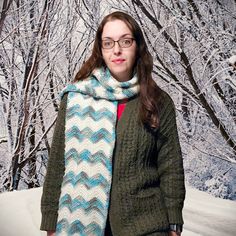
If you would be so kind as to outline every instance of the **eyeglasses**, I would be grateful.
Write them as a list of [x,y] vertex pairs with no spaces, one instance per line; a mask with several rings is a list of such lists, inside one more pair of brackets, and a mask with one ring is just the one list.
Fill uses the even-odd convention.
[[116,41],[112,40],[113,39],[108,39],[102,40],[102,48],[105,49],[110,49],[114,47],[116,42],[117,42],[120,47],[123,48],[128,48],[132,46],[133,42],[136,39],[132,38],[124,38],[120,39]]

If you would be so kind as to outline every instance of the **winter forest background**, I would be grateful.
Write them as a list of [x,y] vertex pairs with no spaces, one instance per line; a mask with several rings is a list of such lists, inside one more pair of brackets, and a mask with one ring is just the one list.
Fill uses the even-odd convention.
[[59,104],[58,93],[73,77],[90,53],[97,26],[104,15],[116,10],[121,10],[127,12],[135,18],[141,26],[154,59],[154,66],[153,75],[158,85],[170,94],[176,104],[179,133],[183,153],[186,181],[190,185],[219,197],[236,200],[236,36],[236,0],[158,0],[154,1],[124,0],[115,1],[109,0],[1,0],[0,27],[0,192],[38,187],[42,185],[46,169],[53,129]]

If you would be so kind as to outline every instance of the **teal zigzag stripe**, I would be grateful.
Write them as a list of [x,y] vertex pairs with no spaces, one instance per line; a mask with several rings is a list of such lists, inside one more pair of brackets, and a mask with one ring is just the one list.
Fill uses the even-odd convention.
[[109,143],[113,142],[115,138],[115,134],[114,133],[110,134],[105,128],[101,128],[101,129],[95,132],[91,129],[87,127],[81,130],[76,126],[73,126],[66,132],[65,137],[67,143],[70,139],[75,138],[79,140],[80,142],[84,140],[85,139],[89,139],[92,141],[90,142],[96,143],[102,140],[102,139],[108,143]]
[[66,235],[70,236],[77,233],[78,235],[78,232],[80,236],[86,236],[90,235],[101,236],[102,234],[102,230],[100,226],[94,222],[91,222],[89,225],[85,226],[84,226],[82,222],[78,220],[76,220],[71,224],[65,219],[63,219],[59,221],[57,225],[57,233],[61,233],[64,231],[66,231]]
[[79,196],[78,196],[74,199],[73,200],[69,194],[65,194],[60,200],[59,205],[60,209],[67,208],[71,213],[79,209],[83,209],[86,214],[88,214],[93,211],[95,210],[96,211],[103,217],[105,217],[104,212],[105,207],[106,209],[106,204],[104,205],[99,199],[95,197],[88,201],[86,201],[83,197]]
[[97,111],[91,106],[88,106],[83,109],[78,104],[68,109],[67,110],[67,119],[70,119],[74,117],[81,117],[79,118],[83,120],[85,119],[89,116],[95,121],[97,121],[101,119],[105,118],[109,120],[115,120],[115,114],[111,112],[106,108],[103,108]]
[[74,160],[78,166],[82,161],[85,161],[89,163],[94,164],[100,163],[104,165],[109,171],[112,171],[112,165],[111,161],[105,154],[102,150],[97,152],[93,154],[87,149],[85,149],[79,153],[78,152],[75,148],[72,148],[66,152],[65,155],[65,164],[67,165],[70,160]]
[[92,177],[88,177],[88,175],[84,172],[82,172],[77,175],[72,171],[69,171],[64,177],[63,182],[63,186],[67,184],[71,184],[74,188],[77,184],[81,184],[83,185],[88,189],[90,189],[99,186],[100,186],[102,190],[103,188],[105,193],[108,193],[109,189],[109,182],[101,174],[97,174]]

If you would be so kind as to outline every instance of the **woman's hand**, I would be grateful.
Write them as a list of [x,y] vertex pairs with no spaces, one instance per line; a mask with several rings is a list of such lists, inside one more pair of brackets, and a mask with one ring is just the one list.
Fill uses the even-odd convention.
[[173,231],[169,231],[168,236],[181,236],[181,233],[178,233]]
[[47,236],[55,236],[56,235],[55,231],[47,231]]

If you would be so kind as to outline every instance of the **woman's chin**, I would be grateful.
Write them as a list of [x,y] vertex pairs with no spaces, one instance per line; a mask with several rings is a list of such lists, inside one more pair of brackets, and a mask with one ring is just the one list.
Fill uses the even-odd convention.
[[111,74],[113,77],[114,78],[119,81],[122,82],[127,81],[131,79],[130,76],[131,73],[128,72],[123,70],[114,70],[110,72],[112,73]]

